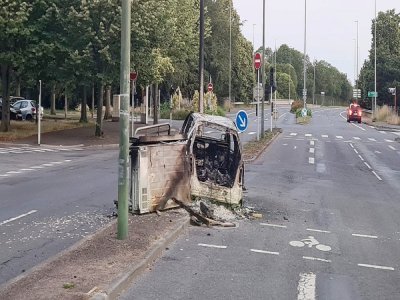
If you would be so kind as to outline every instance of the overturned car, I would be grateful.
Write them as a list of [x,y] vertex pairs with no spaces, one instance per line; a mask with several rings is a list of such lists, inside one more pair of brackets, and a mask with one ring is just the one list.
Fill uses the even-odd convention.
[[228,118],[197,113],[190,113],[184,122],[179,134],[171,134],[170,124],[161,124],[139,128],[131,140],[130,152],[131,158],[131,186],[130,191],[131,211],[135,213],[145,213],[177,206],[172,198],[178,199],[184,203],[190,203],[193,198],[198,197],[204,198],[230,205],[238,205],[242,204],[244,172],[244,164],[242,158],[242,149],[238,133],[235,124]]

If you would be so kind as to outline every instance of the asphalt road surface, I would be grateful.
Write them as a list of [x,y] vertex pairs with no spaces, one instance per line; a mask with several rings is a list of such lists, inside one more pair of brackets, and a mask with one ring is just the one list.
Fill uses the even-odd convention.
[[95,231],[111,219],[107,216],[111,214],[113,209],[113,201],[117,196],[117,151],[96,151],[85,149],[79,146],[65,147],[16,145],[11,147],[2,145],[0,149],[0,284],[9,280],[74,244],[83,237]]
[[[296,125],[292,114],[285,113],[289,107],[281,107],[277,126],[282,128],[283,132],[258,160],[246,166],[246,204],[253,207],[264,215],[261,220],[240,220],[236,229],[224,229],[191,227],[188,233],[166,250],[164,256],[159,260],[119,298],[124,299],[295,299],[301,300],[318,299],[340,300],[353,299],[399,299],[400,291],[400,196],[400,143],[396,142],[399,132],[379,130],[371,126],[346,122],[343,108],[315,108],[311,124],[305,125]],[[245,131],[243,139],[250,134]]]

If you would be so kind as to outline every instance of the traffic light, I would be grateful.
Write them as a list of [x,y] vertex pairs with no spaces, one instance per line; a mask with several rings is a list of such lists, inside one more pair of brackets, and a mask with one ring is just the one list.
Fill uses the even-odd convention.
[[270,86],[274,86],[274,69],[272,66],[270,69],[270,77],[269,84]]

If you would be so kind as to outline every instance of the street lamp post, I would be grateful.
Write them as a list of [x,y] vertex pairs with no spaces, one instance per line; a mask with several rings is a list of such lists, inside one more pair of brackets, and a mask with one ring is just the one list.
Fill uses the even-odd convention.
[[229,47],[229,108],[230,106],[232,101],[231,98],[231,93],[232,69],[232,0],[230,0],[230,4],[229,23],[230,28]]
[[376,106],[377,98],[376,100],[377,86],[377,71],[376,56],[377,58],[376,51],[377,40],[376,31],[377,23],[376,4],[376,0],[375,1],[375,15],[374,34],[374,93],[374,98],[373,113],[376,114]]
[[314,61],[314,65],[313,66],[314,70],[313,85],[313,93],[312,97],[313,105],[315,104],[315,92],[316,76],[316,61]]
[[304,108],[306,108],[307,91],[306,88],[306,28],[307,10],[307,0],[305,0],[305,4],[304,27],[304,53],[303,72],[303,78],[304,82],[303,87],[303,96]]
[[[359,60],[359,50],[358,33],[358,20],[355,21],[357,26],[356,35],[356,78],[355,85],[357,92],[358,90],[358,84],[359,78],[358,80],[359,74],[359,64],[358,66]],[[358,99],[358,91],[356,94],[356,99]]]
[[199,31],[200,37],[199,60],[199,111],[201,113],[205,112],[204,111],[204,0],[200,0],[200,27]]
[[[265,0],[263,0],[263,43],[262,48],[263,46],[262,53],[262,87],[265,92],[265,89]],[[266,93],[264,93],[264,96],[262,97],[261,110],[261,138],[263,138],[265,133],[264,130],[264,105]]]

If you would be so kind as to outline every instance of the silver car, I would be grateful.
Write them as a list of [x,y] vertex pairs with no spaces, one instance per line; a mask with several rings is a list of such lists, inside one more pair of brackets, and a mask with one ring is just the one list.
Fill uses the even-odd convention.
[[[37,117],[36,116],[36,103],[34,100],[30,100],[24,99],[26,100],[20,100],[16,102],[12,105],[12,109],[14,109],[17,113],[17,119],[28,120],[32,120]],[[43,116],[43,107],[40,107],[40,118],[44,117]]]

